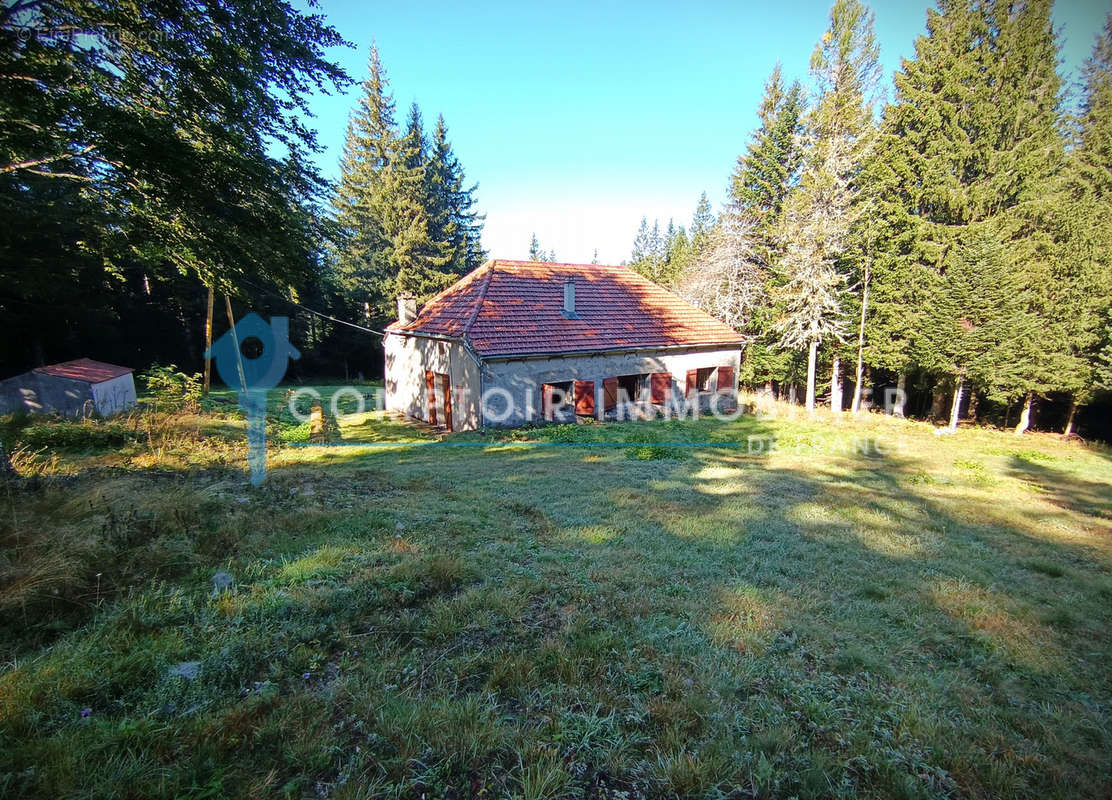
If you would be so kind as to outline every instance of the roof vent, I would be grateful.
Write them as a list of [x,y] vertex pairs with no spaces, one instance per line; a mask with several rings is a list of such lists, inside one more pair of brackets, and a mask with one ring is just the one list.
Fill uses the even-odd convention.
[[568,277],[564,283],[564,296],[562,314],[565,318],[572,319],[578,319],[575,309],[575,283],[574,278]]

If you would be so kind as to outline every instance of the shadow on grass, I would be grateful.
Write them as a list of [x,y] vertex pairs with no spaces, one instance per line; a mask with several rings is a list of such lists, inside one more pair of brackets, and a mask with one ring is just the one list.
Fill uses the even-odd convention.
[[[264,487],[224,510],[238,525],[213,564],[259,547],[282,568],[251,567],[254,584],[228,605],[243,641],[265,640],[268,648],[221,678],[228,685],[214,707],[246,713],[237,691],[279,666],[289,740],[327,718],[297,761],[292,744],[266,751],[249,735],[205,756],[246,787],[273,770],[284,781],[291,775],[334,782],[340,768],[312,753],[368,752],[352,774],[422,791],[434,772],[456,789],[502,787],[516,764],[546,759],[570,782],[601,773],[631,796],[1102,796],[1110,781],[1106,665],[1109,659],[1108,560],[1085,543],[1047,534],[1062,518],[1035,503],[1019,517],[985,490],[924,484],[915,458],[860,453],[779,459],[749,451],[749,437],[773,436],[779,428],[749,418],[728,427],[629,425],[578,433],[615,448],[543,447],[492,438],[476,448],[412,448],[383,452],[330,449],[326,462],[277,464]],[[404,746],[422,711],[459,702],[470,725],[489,716],[510,732],[494,746],[472,733],[452,739],[449,715],[430,719],[421,746]],[[301,679],[301,665],[353,650],[373,662],[340,694]],[[1042,495],[1064,510],[1075,489],[1084,507],[1100,508],[1100,485],[1012,464],[1046,487]],[[734,448],[680,448],[643,461],[628,454],[642,430],[672,437],[734,439]],[[333,587],[347,550],[370,552],[348,584]],[[109,731],[106,750],[135,752],[135,743]],[[374,728],[376,740],[342,723],[350,712]],[[443,597],[430,592],[445,575],[464,574]],[[438,575],[410,582],[411,557]],[[193,733],[185,726],[159,736],[187,745]],[[201,638],[189,621],[173,617],[174,629]],[[213,717],[214,738],[234,725]],[[298,587],[269,585],[296,572]],[[265,707],[245,727],[263,729]],[[152,762],[171,745],[149,744]],[[462,747],[474,752],[463,763],[452,759]],[[416,777],[419,763],[440,764]]]

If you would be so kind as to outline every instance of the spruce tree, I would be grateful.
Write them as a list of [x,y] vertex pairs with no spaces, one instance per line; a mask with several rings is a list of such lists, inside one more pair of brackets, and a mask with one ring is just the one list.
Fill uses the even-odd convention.
[[454,274],[464,274],[480,266],[486,256],[480,244],[484,217],[475,210],[477,185],[466,187],[463,168],[454,154],[447,137],[447,128],[444,118],[440,114],[434,131],[426,165],[426,187],[429,200],[430,233],[434,240],[446,243],[447,269]]
[[715,217],[705,190],[700,197],[693,215],[691,227],[691,245],[696,252],[703,248],[708,241],[715,222]]
[[424,131],[422,114],[417,103],[412,102],[408,116],[404,138],[408,145],[407,149],[409,153],[406,166],[411,169],[424,169],[427,163],[428,147]]
[[936,361],[930,366],[950,376],[954,382],[954,394],[951,407],[950,428],[956,428],[963,396],[969,383],[978,387],[991,399],[1004,402],[1014,396],[1015,387],[1022,382],[1027,368],[1028,344],[1037,333],[1041,323],[1026,297],[1023,275],[1017,272],[998,233],[993,233],[988,226],[982,226],[955,255],[923,319],[924,328],[936,345],[933,351]]
[[[760,125],[750,141],[746,153],[740,156],[731,179],[731,199],[754,220],[758,229],[755,233],[760,238],[763,232],[773,231],[785,197],[798,176],[801,160],[800,139],[805,108],[802,88],[797,80],[784,89],[781,67],[777,64],[765,85],[765,93],[758,111]],[[760,244],[765,250],[774,248],[771,235],[764,233],[765,241]],[[774,254],[762,256],[767,267],[777,259]]]
[[395,119],[395,105],[376,47],[372,46],[368,75],[363,84],[363,95],[350,119],[341,167],[341,177],[334,201],[340,240],[336,261],[339,280],[358,306],[368,303],[377,316],[385,318],[393,313],[393,297],[404,291],[426,298],[451,282],[452,275],[444,270],[448,262],[445,243],[434,240],[430,233],[425,171],[422,161],[423,135],[418,135],[420,124],[419,114],[411,114],[406,135],[398,134]]
[[914,59],[905,60],[895,76],[895,100],[885,111],[876,148],[868,162],[866,182],[878,210],[869,308],[866,320],[866,359],[872,365],[899,373],[901,377],[913,366],[934,361],[934,343],[924,336],[923,316],[930,305],[931,277],[943,274],[945,256],[957,246],[959,232],[970,222],[984,218],[985,212],[977,206],[974,184],[988,166],[987,144],[993,139],[983,65],[988,29],[984,14],[964,0],[941,0],[938,10],[927,11],[927,34],[916,41]]
[[728,252],[751,254],[755,264],[741,273],[760,282],[763,302],[753,304],[743,331],[753,338],[743,353],[741,381],[751,384],[789,381],[794,370],[792,353],[778,346],[779,335],[772,326],[780,311],[772,301],[783,253],[782,241],[778,236],[784,199],[798,178],[802,155],[801,149],[802,119],[805,109],[802,88],[797,80],[785,89],[779,63],[765,84],[765,93],[758,111],[760,126],[753,135],[745,153],[740,156],[731,179],[731,203],[726,213],[740,218],[724,228],[724,238],[728,239],[738,231],[747,230],[746,247],[735,243],[728,246]]
[[1091,55],[1083,66],[1084,94],[1073,147],[1069,155],[1064,180],[1064,190],[1054,197],[1056,213],[1052,215],[1062,239],[1055,255],[1053,278],[1061,307],[1060,319],[1071,357],[1061,365],[1059,389],[1071,393],[1071,406],[1064,433],[1070,434],[1076,406],[1088,402],[1095,387],[1112,388],[1106,324],[1112,317],[1112,15],[1108,16]]

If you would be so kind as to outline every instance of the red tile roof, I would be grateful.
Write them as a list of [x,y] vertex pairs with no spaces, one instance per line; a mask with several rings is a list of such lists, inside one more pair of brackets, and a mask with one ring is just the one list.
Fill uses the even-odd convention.
[[56,364],[37,368],[32,371],[42,374],[87,382],[96,384],[133,372],[131,368],[114,365],[96,361],[86,358]]
[[[586,265],[542,262],[491,260],[427,302],[414,321],[404,326],[395,321],[387,330],[430,334],[465,340],[481,357],[613,350],[617,349],[720,344],[740,347],[743,338],[733,329],[625,266]],[[569,319],[562,316],[564,283],[569,276],[576,281],[575,310],[578,318]]]

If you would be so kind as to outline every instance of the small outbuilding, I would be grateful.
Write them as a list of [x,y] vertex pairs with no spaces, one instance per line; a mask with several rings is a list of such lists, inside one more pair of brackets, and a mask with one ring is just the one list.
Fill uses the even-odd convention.
[[85,358],[42,367],[0,382],[0,413],[23,411],[42,413],[57,413],[68,416],[87,416],[95,413],[105,416],[125,410],[136,404],[136,392],[131,368],[100,362]]
[[654,416],[717,405],[724,410],[737,404],[737,376],[744,339],[728,326],[628,267],[494,260],[468,274],[418,309],[411,295],[398,297],[398,320],[387,327],[385,341],[385,408],[452,430],[471,430],[486,426],[519,426],[530,422],[623,419]]

